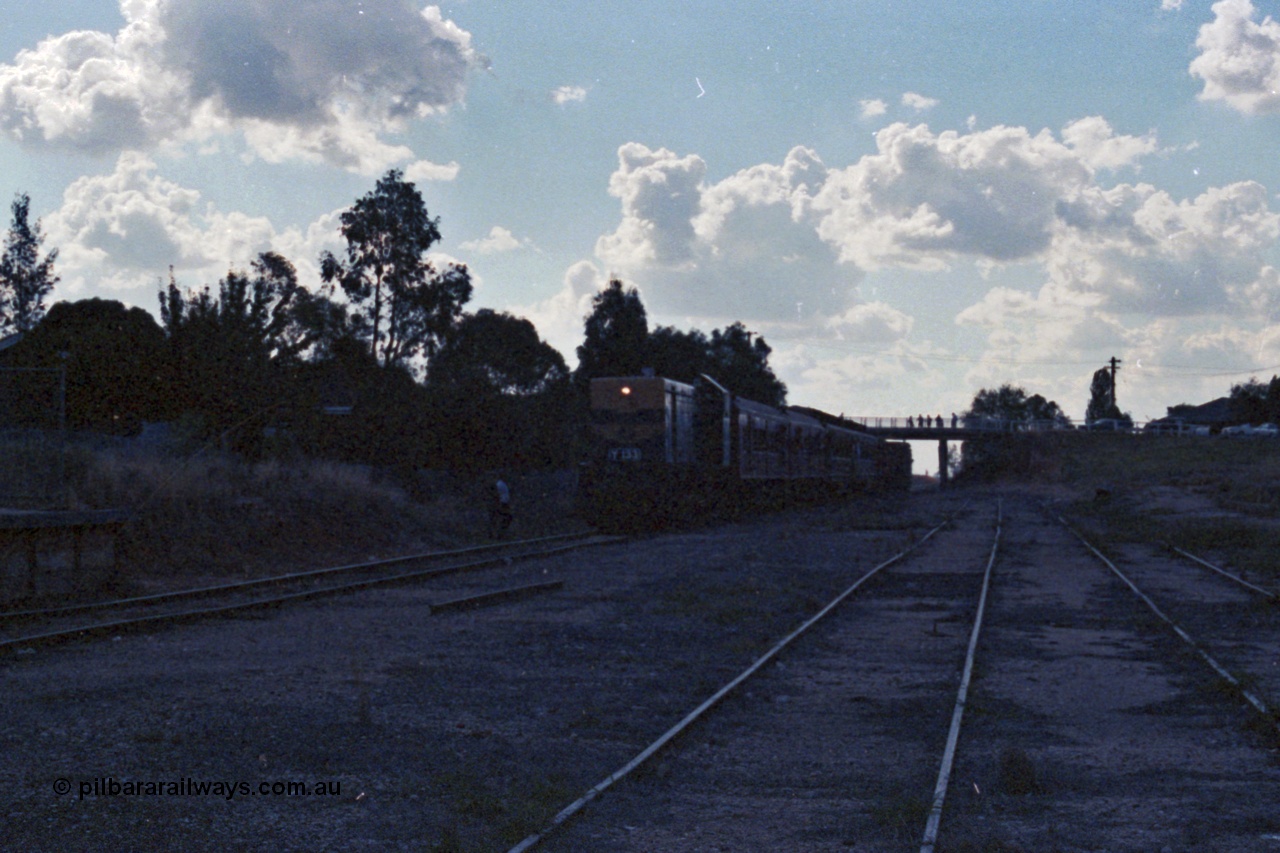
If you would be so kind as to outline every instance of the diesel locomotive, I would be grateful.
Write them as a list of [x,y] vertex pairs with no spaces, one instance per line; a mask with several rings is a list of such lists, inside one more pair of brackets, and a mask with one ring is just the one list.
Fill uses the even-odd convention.
[[579,502],[582,515],[599,526],[616,528],[663,526],[683,520],[727,515],[750,506],[829,498],[864,490],[909,487],[912,454],[907,443],[884,441],[863,431],[853,422],[817,410],[799,407],[776,408],[737,396],[705,375],[694,385],[656,376],[594,378],[590,384],[590,417],[587,458],[579,473]]

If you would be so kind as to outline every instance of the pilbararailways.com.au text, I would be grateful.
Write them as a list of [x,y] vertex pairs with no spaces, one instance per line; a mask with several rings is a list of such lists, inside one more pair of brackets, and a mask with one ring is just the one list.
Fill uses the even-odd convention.
[[118,780],[113,777],[101,777],[73,782],[66,778],[59,778],[52,783],[55,794],[64,796],[76,791],[80,800],[90,797],[149,796],[214,796],[230,800],[240,797],[263,796],[341,796],[341,782],[335,780],[310,783],[295,781],[262,782],[258,783],[227,781],[201,781],[186,777],[172,781],[136,780]]

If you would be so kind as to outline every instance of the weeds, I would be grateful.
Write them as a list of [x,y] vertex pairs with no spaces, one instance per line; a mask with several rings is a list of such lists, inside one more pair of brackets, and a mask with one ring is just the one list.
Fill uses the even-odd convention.
[[[133,513],[121,536],[122,584],[127,588],[195,576],[245,577],[312,566],[318,561],[362,560],[387,551],[457,547],[485,540],[487,497],[484,481],[403,471],[394,479],[372,467],[317,460],[251,462],[228,454],[209,452],[187,456],[123,445],[71,445],[66,451],[66,493],[71,509],[123,508]],[[520,533],[529,536],[580,528],[573,518],[572,482],[551,474],[512,477]]]

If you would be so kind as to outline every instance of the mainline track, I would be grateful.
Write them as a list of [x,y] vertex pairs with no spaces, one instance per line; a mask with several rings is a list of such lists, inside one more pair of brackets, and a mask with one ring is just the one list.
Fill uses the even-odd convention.
[[[419,581],[488,568],[618,541],[621,537],[572,534],[514,541],[495,545],[416,554],[286,574],[233,583],[107,601],[83,603],[39,610],[0,612],[0,624],[17,625],[27,633],[0,639],[0,653],[106,634],[313,599],[375,587]],[[557,589],[557,582],[524,585],[440,602],[435,609],[457,609],[464,606]],[[69,625],[58,620],[86,612],[114,612],[130,614],[124,617]],[[343,579],[404,564],[449,561],[444,565],[347,580]],[[220,598],[235,600],[189,608],[154,611],[156,607],[203,598]],[[264,596],[252,595],[260,590],[298,584],[304,589]],[[30,624],[45,622],[45,628],[30,633]]]
[[[734,678],[723,686],[626,763],[600,781],[577,799],[562,809],[540,830],[528,836],[510,849],[509,853],[523,853],[537,846],[557,831],[595,799],[653,758],[673,741],[776,658],[795,641],[807,633],[874,578],[885,570],[904,560],[951,523],[949,517],[904,549],[866,572],[797,628],[785,636]],[[986,576],[987,581],[996,556],[994,547]],[[941,797],[945,796],[945,784],[941,783],[938,805],[940,811]],[[971,660],[966,667],[966,677],[972,666]],[[975,630],[971,651],[977,637]],[[955,726],[958,734],[958,712]],[[958,708],[964,703],[962,694]],[[986,586],[984,581],[983,592],[984,601]]]
[[[546,848],[692,851],[705,849],[904,850],[912,833],[922,853],[945,849],[1139,849],[1151,813],[1176,797],[1186,826],[1165,826],[1158,837],[1197,844],[1203,816],[1226,813],[1244,825],[1229,834],[1240,850],[1262,850],[1280,830],[1258,822],[1280,780],[1239,729],[1240,706],[1211,691],[1187,701],[1188,683],[1203,682],[1173,642],[1137,617],[1136,596],[1274,730],[1278,718],[1262,691],[1230,672],[1110,559],[1064,523],[1024,505],[1007,514],[999,503],[983,569],[976,513],[941,539],[942,524],[910,548],[874,567],[666,731],[509,850]],[[646,764],[661,766],[590,811],[587,806]],[[1241,788],[1261,792],[1225,809],[1211,797],[1242,799]],[[952,638],[959,621],[967,621],[967,649]],[[937,776],[926,801],[924,775],[930,762]],[[955,706],[944,705],[943,684],[950,686]],[[840,619],[826,619],[843,603]]]

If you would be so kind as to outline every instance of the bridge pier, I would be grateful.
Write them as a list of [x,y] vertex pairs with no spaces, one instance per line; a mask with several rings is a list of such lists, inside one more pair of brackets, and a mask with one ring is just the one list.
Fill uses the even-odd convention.
[[948,444],[946,439],[939,439],[939,482],[940,488],[946,488],[949,480],[948,461]]

